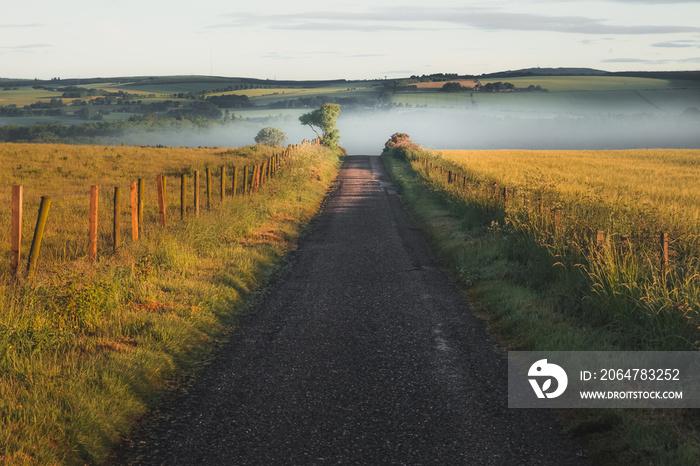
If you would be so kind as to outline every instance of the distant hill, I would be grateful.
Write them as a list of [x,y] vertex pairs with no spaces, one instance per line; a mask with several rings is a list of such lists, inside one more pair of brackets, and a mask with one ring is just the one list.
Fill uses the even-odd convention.
[[661,71],[657,72],[649,71],[641,71],[637,72],[631,71],[625,72],[616,72],[606,73],[606,75],[615,76],[635,77],[648,78],[674,80],[687,80],[700,81],[700,71]]
[[240,84],[294,87],[317,87],[348,82],[344,79],[330,80],[274,80],[239,77],[230,77],[186,75],[188,76],[153,76],[90,78],[74,78],[62,79],[56,78],[51,80],[0,78],[0,86],[8,87],[21,86],[75,86],[105,83],[129,83],[131,87],[171,84],[191,84],[195,83],[208,84],[220,84],[233,85]]
[[589,68],[528,68],[524,69],[504,71],[482,75],[485,77],[493,78],[498,77],[513,77],[536,76],[564,76],[569,75],[573,76],[590,75],[605,75],[609,73],[607,71]]

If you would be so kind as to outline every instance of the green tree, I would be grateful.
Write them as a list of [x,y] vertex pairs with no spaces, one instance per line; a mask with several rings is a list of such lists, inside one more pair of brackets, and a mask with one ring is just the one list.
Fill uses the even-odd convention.
[[447,82],[442,86],[441,91],[446,92],[459,92],[465,89],[463,87],[460,83],[456,82]]
[[283,144],[286,139],[286,135],[281,129],[273,127],[267,127],[260,130],[254,138],[256,143],[265,145],[270,146],[279,146]]
[[[303,125],[308,125],[316,134],[321,139],[321,143],[331,148],[336,148],[339,141],[339,131],[335,128],[337,118],[340,112],[340,105],[327,103],[323,105],[318,109],[306,114],[300,115],[299,120]],[[323,133],[323,135],[319,135],[315,127],[318,127]]]

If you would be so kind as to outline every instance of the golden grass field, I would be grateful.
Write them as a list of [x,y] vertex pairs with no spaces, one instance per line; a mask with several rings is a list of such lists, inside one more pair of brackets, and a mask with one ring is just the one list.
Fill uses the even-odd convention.
[[643,149],[635,150],[567,151],[485,150],[474,151],[464,150],[447,150],[441,151],[445,160],[457,163],[487,178],[498,180],[502,185],[524,186],[534,178],[547,178],[560,192],[580,195],[596,195],[614,203],[639,206],[649,206],[690,221],[697,221],[700,217],[700,186],[697,182],[700,177],[700,149]]
[[[154,403],[196,370],[216,343],[235,328],[236,322],[254,295],[277,268],[307,222],[315,215],[338,168],[338,154],[316,144],[292,148],[278,173],[252,196],[228,196],[224,202],[220,201],[219,167],[227,166],[230,190],[232,166],[249,166],[283,150],[260,146],[236,149],[200,149],[40,144],[0,144],[0,293],[0,464],[102,464],[113,446]],[[9,199],[12,184],[23,184],[25,200],[21,269],[26,269],[26,259],[36,217],[38,196],[54,196],[34,280],[13,280],[9,274]],[[110,243],[113,187],[121,185],[123,210],[129,211],[128,183],[140,177],[147,179],[143,236],[132,242],[127,212],[123,221],[123,246],[113,255]],[[201,179],[201,214],[180,219],[179,175],[209,168],[213,171],[213,206],[206,209],[205,180]],[[94,264],[87,263],[87,195],[90,185],[100,185],[98,256]],[[157,174],[168,175],[168,223],[164,229],[157,221],[155,182]],[[188,204],[192,206],[191,178]]]
[[417,88],[421,89],[425,88],[426,89],[438,89],[443,87],[446,83],[453,82],[459,83],[462,87],[471,88],[475,87],[477,83],[473,80],[450,80],[452,81],[429,82],[419,82],[414,84]]
[[[675,150],[665,149],[616,151],[430,150],[407,143],[382,155],[408,206],[438,255],[451,270],[456,281],[501,345],[511,351],[696,351],[700,348],[700,191],[696,182],[700,173],[700,150]],[[630,464],[700,464],[699,424],[694,409],[584,409],[555,411],[566,430],[579,440],[592,464],[607,465]],[[668,233],[667,261],[662,254],[661,232]]]
[[[47,247],[43,250],[39,260],[47,264],[80,257],[87,251],[81,233],[86,227],[90,187],[94,185],[99,187],[100,236],[103,250],[112,232],[110,213],[113,203],[114,187],[119,186],[122,192],[123,236],[127,235],[130,222],[129,202],[130,182],[143,178],[146,186],[145,207],[145,219],[155,221],[157,213],[156,175],[163,174],[168,179],[166,200],[169,217],[179,217],[180,187],[180,174],[186,173],[191,177],[195,169],[200,171],[201,185],[204,190],[204,174],[207,167],[213,172],[213,191],[216,198],[220,197],[220,166],[226,166],[230,177],[232,167],[255,163],[273,154],[271,148],[262,148],[258,152],[213,148],[164,148],[121,146],[83,146],[52,144],[0,144],[0,165],[8,169],[0,171],[0,186],[6,187],[0,194],[0,258],[6,258],[10,247],[10,227],[11,185],[23,184],[24,195],[23,238],[22,251],[28,251],[41,196],[52,197],[52,203],[44,241]],[[0,273],[8,271],[7,260],[0,262]],[[227,189],[231,189],[232,180],[227,180]]]

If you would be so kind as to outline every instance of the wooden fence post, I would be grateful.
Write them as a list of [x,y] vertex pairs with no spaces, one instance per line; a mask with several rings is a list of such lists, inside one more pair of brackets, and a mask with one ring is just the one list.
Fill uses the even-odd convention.
[[20,185],[16,185],[12,187],[12,212],[11,235],[11,273],[13,276],[17,276],[20,261],[21,251],[22,227],[23,205],[23,187]]
[[252,190],[250,191],[254,192],[257,191],[259,184],[259,180],[260,164],[256,164],[253,171]]
[[211,169],[207,167],[206,170],[206,180],[207,202],[207,209],[211,209],[212,201],[212,194],[211,173]]
[[51,203],[51,198],[42,196],[39,211],[38,217],[30,250],[27,271],[27,276],[30,280],[34,274],[45,227]]
[[162,176],[163,192],[163,200],[164,208],[167,213],[167,198],[168,200],[167,191],[167,178],[166,176]]
[[139,236],[138,206],[138,186],[137,182],[130,182],[131,206],[131,215],[132,217],[131,222],[132,240],[134,241],[138,240]]
[[504,207],[507,207],[508,202],[509,198],[509,192],[507,187],[503,187],[503,197]]
[[199,178],[200,172],[195,170],[194,175],[194,204],[195,216],[199,218],[199,206],[200,200],[199,202],[200,180],[200,176]]
[[145,179],[138,179],[138,236],[139,238],[143,237],[143,219],[144,207],[145,185]]
[[116,255],[118,249],[121,244],[121,187],[114,187],[114,209],[113,232],[113,251]]
[[237,193],[238,179],[238,168],[236,165],[233,169],[232,184],[232,196],[235,197]]
[[224,202],[226,193],[226,170],[225,165],[221,167],[220,187],[221,195],[220,193],[221,198],[221,202]]
[[668,270],[669,260],[668,233],[662,232],[660,235],[661,257],[661,268],[662,278],[666,279],[665,278]]
[[97,238],[98,216],[98,186],[91,186],[90,199],[89,226],[89,238],[88,259],[89,263],[93,263],[96,257],[97,251]]
[[244,167],[243,186],[243,194],[247,196],[249,193],[248,188],[249,168],[247,165]]
[[165,227],[166,223],[166,214],[164,192],[163,187],[164,189],[163,181],[164,177],[161,175],[157,175],[157,183],[158,203],[160,218],[161,227]]
[[181,219],[184,219],[186,215],[187,205],[186,195],[187,183],[187,175],[183,173],[181,176],[181,209],[180,207],[181,215]]

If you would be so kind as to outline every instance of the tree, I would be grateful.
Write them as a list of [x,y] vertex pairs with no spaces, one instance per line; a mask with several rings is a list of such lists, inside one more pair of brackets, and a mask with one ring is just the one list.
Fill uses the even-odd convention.
[[265,145],[270,146],[279,146],[283,144],[286,139],[286,135],[281,129],[273,127],[267,127],[260,130],[254,138],[256,143]]
[[[321,143],[331,148],[336,148],[339,141],[339,132],[335,127],[337,118],[340,112],[340,105],[327,103],[323,105],[318,109],[306,114],[300,115],[299,120],[303,125],[308,125],[316,134],[321,139]],[[322,130],[323,134],[320,136],[314,125]]]
[[465,89],[463,87],[460,83],[456,82],[447,82],[442,86],[441,91],[446,92],[459,92]]

